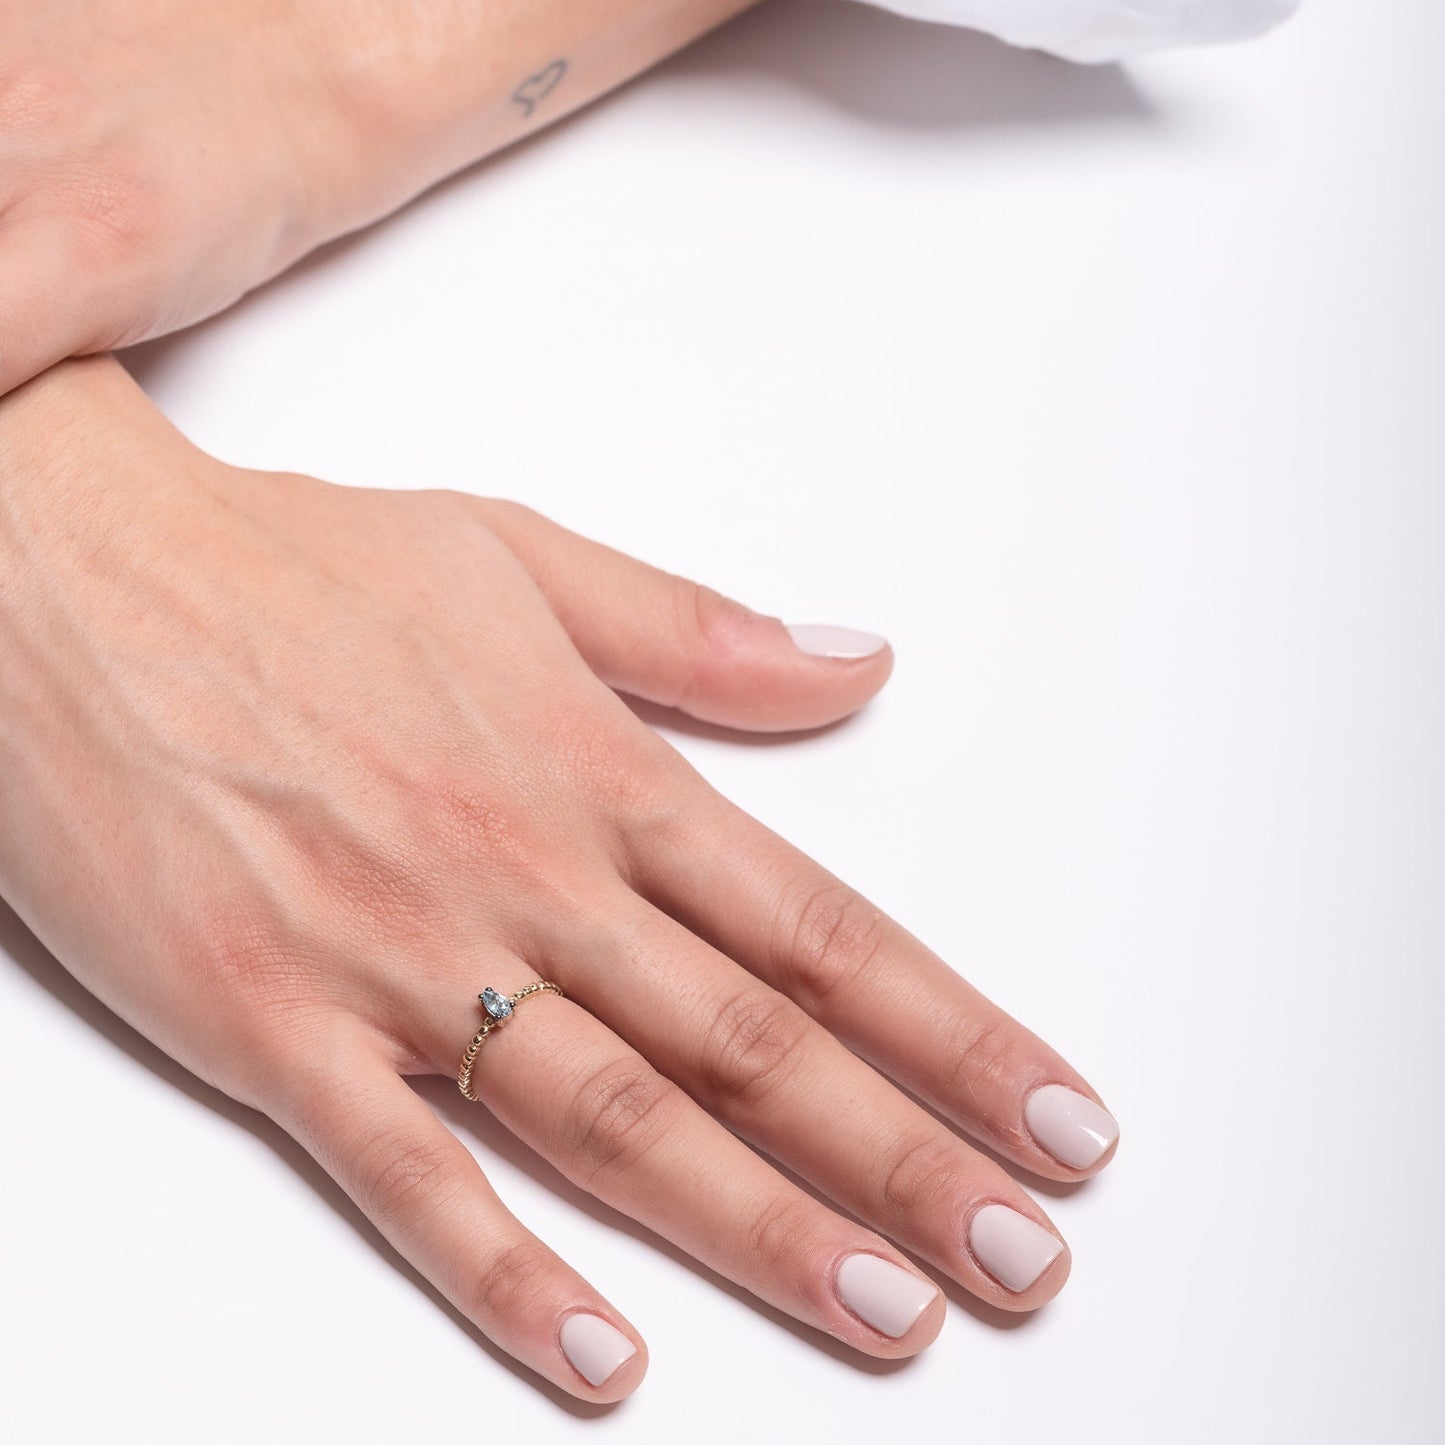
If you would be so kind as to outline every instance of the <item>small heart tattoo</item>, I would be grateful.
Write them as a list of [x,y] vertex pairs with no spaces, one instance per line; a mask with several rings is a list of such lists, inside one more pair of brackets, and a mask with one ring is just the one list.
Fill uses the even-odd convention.
[[524,118],[530,118],[538,104],[555,89],[567,71],[566,60],[559,59],[552,62],[542,70],[527,79],[514,91],[512,98],[514,102],[524,107]]

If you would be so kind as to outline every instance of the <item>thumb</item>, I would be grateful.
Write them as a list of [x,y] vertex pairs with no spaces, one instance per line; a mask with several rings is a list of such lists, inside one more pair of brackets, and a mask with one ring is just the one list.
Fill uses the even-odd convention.
[[848,628],[811,624],[788,626],[704,586],[649,565],[571,531],[518,502],[490,498],[483,501],[485,519],[530,572],[580,652],[601,680],[618,690],[683,711],[704,721],[757,731],[777,731],[821,726],[852,713],[881,689],[892,669],[894,653],[883,638]]

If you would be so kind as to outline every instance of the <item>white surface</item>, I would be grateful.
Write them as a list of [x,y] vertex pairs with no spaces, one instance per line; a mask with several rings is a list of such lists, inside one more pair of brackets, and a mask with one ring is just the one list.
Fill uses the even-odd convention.
[[394,485],[456,485],[525,499],[571,526],[784,616],[884,630],[898,649],[894,681],[855,722],[809,740],[741,744],[705,727],[671,734],[719,787],[864,890],[1085,1069],[1122,1120],[1119,1159],[1100,1181],[1044,1200],[1075,1250],[1074,1276],[1057,1303],[1010,1329],[954,1300],[943,1336],[910,1366],[875,1366],[758,1308],[566,1187],[438,1079],[421,1089],[479,1154],[507,1202],[641,1326],[653,1351],[650,1378],[630,1403],[599,1412],[538,1389],[428,1294],[280,1131],[189,1078],[96,1006],[1,912],[4,1119],[5,1436],[16,1441],[549,1441],[1432,1442],[1441,1439],[1440,1062],[1445,844],[1442,435],[1442,7],[1433,0],[1315,0],[1263,42],[1093,70],[838,3],[769,5],[563,129],[485,166],[191,335],[133,354],[138,375],[181,426],[228,459]]

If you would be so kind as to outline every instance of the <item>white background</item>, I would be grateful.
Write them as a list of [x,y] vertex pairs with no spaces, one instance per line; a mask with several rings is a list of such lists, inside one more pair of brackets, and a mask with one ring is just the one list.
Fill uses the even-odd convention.
[[1119,1115],[1125,1137],[1105,1178],[1043,1200],[1075,1249],[1074,1275],[1059,1300],[1025,1322],[988,1317],[955,1290],[942,1338],[912,1364],[879,1366],[774,1315],[563,1183],[440,1079],[418,1087],[480,1156],[507,1202],[641,1327],[653,1357],[642,1391],[610,1411],[576,1405],[507,1362],[403,1266],[303,1153],[267,1121],[201,1085],[94,1003],[0,907],[3,1108],[4,1432],[10,1440],[297,1441],[1439,1441],[1442,971],[1445,936],[1445,503],[1442,498],[1445,289],[1445,9],[1434,0],[1317,0],[1262,42],[1085,68],[830,0],[770,3],[593,110],[447,185],[385,226],[333,249],[215,323],[131,355],[138,377],[185,430],[226,459],[393,486],[455,486],[522,498],[572,527],[787,618],[880,629],[897,648],[895,679],[854,721],[818,736],[753,743],[647,712],[720,788],[860,888],[1079,1064]]

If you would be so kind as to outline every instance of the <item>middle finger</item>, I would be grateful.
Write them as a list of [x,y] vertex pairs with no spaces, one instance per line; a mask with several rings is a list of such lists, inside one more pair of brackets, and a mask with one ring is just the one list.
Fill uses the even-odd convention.
[[680,790],[687,802],[666,828],[633,835],[626,872],[637,892],[795,1002],[829,1032],[969,1133],[1036,1174],[1071,1181],[1097,1171],[1112,1159],[1119,1128],[1083,1077],[1050,1047],[969,984],[951,966],[858,892],[757,820],[704,785]]
[[[917,1353],[937,1335],[945,1311],[940,1291],[885,1239],[830,1210],[739,1141],[572,996],[573,976],[563,960],[509,958],[493,964],[492,985],[510,995],[540,974],[562,984],[569,997],[544,992],[524,1001],[475,1058],[472,1088],[489,1110],[573,1182],[653,1230],[779,1309],[879,1358],[900,1358]],[[419,1035],[407,1041],[444,1071],[464,1042],[455,989],[443,994],[440,979],[419,1002]]]
[[798,1173],[866,1223],[938,1266],[976,1295],[1003,1309],[1034,1309],[1058,1292],[1069,1273],[1069,1252],[1046,1215],[1004,1170],[974,1149],[850,1051],[795,1004],[618,882],[615,895],[596,911],[593,935],[556,942],[557,969],[568,976],[568,993],[732,1129]]

